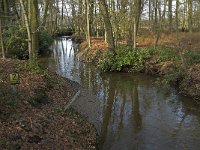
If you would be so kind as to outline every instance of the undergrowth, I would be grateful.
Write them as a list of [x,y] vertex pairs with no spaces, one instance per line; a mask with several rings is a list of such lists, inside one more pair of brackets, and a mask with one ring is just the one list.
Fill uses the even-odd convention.
[[168,74],[166,74],[162,77],[157,78],[156,84],[163,87],[164,86],[165,88],[169,88],[171,86],[169,85],[179,86],[180,82],[183,80],[186,75],[186,74],[183,68],[177,65],[174,65]]
[[177,56],[177,52],[169,48],[161,47],[154,48],[154,47],[145,48],[139,49],[131,49],[127,46],[119,46],[119,47],[115,49],[115,54],[111,53],[107,53],[103,59],[98,65],[99,69],[103,71],[120,71],[124,68],[122,67],[130,66],[135,71],[142,71],[140,70],[144,69],[144,64],[147,59],[152,58],[156,60],[156,62],[169,61],[177,61],[180,59],[178,55]]
[[[26,28],[12,27],[11,27],[6,30],[5,30],[3,34],[4,38],[4,42],[6,49],[7,49],[6,54],[7,57],[16,58],[21,60],[28,59],[29,56],[28,51],[27,33]],[[38,54],[40,55],[45,54],[50,52],[49,48],[53,41],[53,36],[45,31],[39,31],[38,34],[39,47]],[[0,46],[1,48],[1,44]]]
[[[121,46],[116,49],[115,50],[115,54],[111,53],[107,53],[103,59],[98,65],[98,68],[104,72],[109,71],[122,71],[124,67],[128,67],[132,71],[141,71],[146,68],[145,63],[155,62],[155,64],[157,64],[161,62],[165,62],[169,61],[173,62],[173,64],[170,68],[166,68],[168,69],[166,74],[162,75],[162,77],[158,78],[157,82],[158,84],[163,86],[168,87],[173,84],[174,85],[179,85],[184,78],[186,77],[186,73],[183,66],[178,50],[173,49],[164,47],[158,47],[156,48],[152,47],[137,49],[133,50],[126,46]],[[200,62],[200,53],[196,51],[189,51],[185,50],[185,52],[183,56],[186,65],[192,65],[199,64]]]

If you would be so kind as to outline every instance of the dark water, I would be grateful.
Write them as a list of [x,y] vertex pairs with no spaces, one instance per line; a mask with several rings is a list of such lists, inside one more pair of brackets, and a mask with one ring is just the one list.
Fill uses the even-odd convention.
[[52,46],[53,52],[52,57],[43,60],[49,68],[51,70],[55,71],[62,76],[78,82],[82,85],[92,90],[95,95],[97,96],[100,103],[101,116],[100,117],[102,124],[100,131],[100,140],[102,149],[107,150],[172,150],[176,149],[181,150],[200,150],[200,106],[190,98],[181,96],[180,96],[174,88],[168,89],[158,87],[154,84],[155,78],[148,76],[139,74],[117,73],[112,73],[100,74],[98,70],[91,65],[88,65],[82,62],[76,57],[77,49],[70,39],[61,38],[55,41],[54,45]]

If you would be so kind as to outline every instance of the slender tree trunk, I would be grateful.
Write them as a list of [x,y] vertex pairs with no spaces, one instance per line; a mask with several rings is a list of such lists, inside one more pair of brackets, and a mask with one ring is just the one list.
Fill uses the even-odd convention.
[[130,9],[129,24],[129,31],[127,44],[132,48],[134,46],[134,42],[133,44],[134,40],[134,34],[135,36],[134,31],[135,20],[134,9],[134,0],[131,1]]
[[136,30],[136,35],[137,35],[139,27],[140,22],[140,18],[142,11],[143,7],[142,9],[142,4],[141,0],[136,0],[136,7],[135,5],[136,13],[135,17],[136,21],[135,19],[136,25],[136,29],[135,32]]
[[82,33],[83,31],[82,27],[83,29],[82,23],[83,23],[82,19],[83,21],[82,17],[83,19],[83,9],[82,4],[83,6],[82,1],[83,0],[78,0],[78,18],[80,22],[78,23],[80,24],[77,24],[78,28],[77,26],[78,29],[77,30],[79,37]]
[[158,0],[154,0],[153,5],[154,3],[154,19],[155,17],[154,22],[154,30],[157,30],[158,24]]
[[88,2],[89,6],[89,24],[90,30],[90,34],[93,35],[94,31],[94,23],[93,25],[94,17],[94,0],[88,0],[89,4]]
[[31,15],[30,14],[31,29],[32,49],[32,54],[34,61],[36,61],[38,53],[39,48],[38,37],[38,0],[30,0],[30,5],[31,11],[30,9]]
[[179,22],[179,0],[176,0],[176,34],[177,32],[176,36],[177,34],[177,39],[178,41],[178,36]]
[[168,15],[169,19],[169,30],[171,33],[172,29],[172,0],[169,0],[168,3],[168,7],[169,17]]
[[134,21],[134,33],[133,31],[134,35],[133,40],[134,38],[133,44],[133,48],[136,49],[136,43],[137,29],[137,23],[135,18]]
[[62,4],[61,17],[61,26],[63,26],[64,14],[64,0],[62,0]]
[[102,16],[104,21],[105,26],[105,30],[107,35],[106,39],[107,37],[107,45],[109,49],[113,52],[114,52],[115,45],[114,44],[114,40],[112,28],[109,15],[108,10],[108,8],[105,0],[99,0],[100,4],[100,8]]
[[49,16],[50,14],[48,25],[48,31],[51,33],[55,32],[53,30],[53,12],[54,14],[53,7],[53,2],[50,0],[49,3]]
[[2,52],[2,58],[5,59],[5,52],[3,39],[2,30],[2,19],[0,15],[0,37],[1,43],[0,41]]
[[[72,13],[71,11],[72,15],[72,19],[73,17],[72,22],[73,30],[74,28],[76,33],[77,30],[76,23],[77,25],[76,21],[77,23],[76,18],[77,17],[76,14],[75,4],[74,0],[70,0],[71,4]],[[82,1],[82,3],[83,3],[83,2]]]
[[45,25],[46,23],[47,14],[49,6],[49,0],[44,0],[44,8],[42,21],[42,25]]
[[188,0],[188,24],[189,32],[192,32],[192,27],[193,29],[192,24],[193,26],[192,22],[193,23],[192,21],[193,13],[193,8],[192,10],[193,6],[193,1],[192,0]]
[[91,27],[90,29],[90,19],[89,15],[90,9],[89,4],[89,0],[86,0],[86,7],[87,13],[86,11],[87,15],[86,14],[87,18],[86,16],[87,28],[87,35],[88,47],[91,48],[91,44],[90,31]]
[[157,24],[156,33],[156,38],[155,42],[154,47],[157,47],[159,40],[161,36],[161,34],[163,30],[163,26],[165,19],[164,20],[165,16],[164,18],[166,10],[167,0],[165,0],[164,3],[164,9],[161,15],[160,20]]
[[152,6],[151,2],[152,4],[151,0],[149,0],[149,15],[148,13],[149,19],[149,30],[151,27],[151,20],[152,10]]
[[28,40],[28,44],[29,58],[31,61],[32,57],[32,47],[31,36],[31,32],[29,24],[27,12],[26,14],[25,10],[23,0],[20,0],[20,6],[21,4],[22,11],[25,21],[27,31],[28,37],[27,42]]
[[53,33],[55,33],[57,29],[59,20],[58,15],[59,17],[59,6],[58,2],[59,4],[58,0],[56,0],[55,7],[55,19],[53,25]]

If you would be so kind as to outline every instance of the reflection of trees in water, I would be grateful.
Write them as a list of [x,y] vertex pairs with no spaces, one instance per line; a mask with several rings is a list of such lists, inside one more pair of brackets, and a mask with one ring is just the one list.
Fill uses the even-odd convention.
[[103,110],[103,121],[101,129],[100,137],[100,141],[102,147],[104,142],[105,142],[108,128],[108,127],[111,116],[112,111],[112,107],[114,102],[116,89],[115,90],[116,86],[116,81],[111,77],[110,79],[109,77],[108,91],[108,95],[106,101],[105,99],[105,104]]
[[[109,90],[104,92],[108,92],[108,97],[107,95],[103,111],[103,122],[101,130],[101,141],[102,145],[107,139],[108,132],[112,132],[113,131],[108,131],[108,127],[112,117],[113,118],[114,118],[113,122],[110,124],[113,125],[117,123],[118,128],[115,130],[119,130],[115,132],[112,134],[116,134],[115,137],[120,138],[119,135],[123,132],[124,128],[126,128],[124,124],[124,118],[127,118],[128,116],[125,115],[132,115],[128,118],[132,120],[130,120],[126,121],[128,122],[131,129],[124,129],[130,131],[128,134],[137,136],[137,134],[140,130],[142,125],[142,118],[140,113],[139,110],[138,87],[137,82],[136,80],[133,81],[128,78],[120,76],[116,76],[111,74],[109,78],[109,81],[107,86]],[[127,114],[126,112],[127,112],[129,108],[133,109],[131,114]],[[119,106],[119,114],[116,113],[118,112],[113,112],[111,111],[116,111],[118,110],[114,108]],[[132,106],[128,107],[127,104],[132,104]],[[119,122],[115,122],[114,120],[119,120]],[[106,81],[102,83],[106,84]],[[133,131],[135,133],[132,133],[132,129]],[[106,95],[106,93],[103,94]]]
[[[56,63],[59,68],[56,68],[60,71],[62,71],[62,65],[64,65],[64,69],[74,78],[78,78],[80,84],[91,88],[95,93],[101,91],[101,95],[105,104],[103,108],[103,122],[101,130],[101,142],[103,143],[107,141],[108,135],[116,138],[111,140],[115,140],[121,136],[125,130],[128,130],[127,137],[134,138],[133,143],[134,147],[132,147],[137,149],[141,141],[135,141],[140,139],[139,135],[142,125],[142,116],[140,110],[141,110],[144,117],[155,117],[147,115],[153,110],[153,114],[160,114],[153,120],[159,119],[167,115],[176,115],[179,120],[173,135],[178,137],[179,132],[183,129],[184,124],[188,119],[192,118],[190,121],[194,121],[193,118],[198,119],[200,124],[200,119],[199,106],[193,103],[187,98],[182,97],[175,93],[171,90],[166,91],[153,85],[150,77],[133,76],[127,76],[123,74],[107,74],[99,76],[95,69],[91,66],[77,61],[75,54],[78,50],[73,47],[71,53],[68,46],[65,50],[65,42],[60,40],[55,42],[53,48],[54,54],[54,58]],[[66,63],[70,58],[71,64],[65,64],[61,64],[61,62]],[[167,114],[169,108],[174,114]],[[178,116],[180,109],[182,115]],[[108,141],[110,145],[114,141]],[[169,123],[164,120],[163,123]]]
[[[140,130],[141,130],[142,126],[142,117],[140,113],[140,106],[138,92],[138,86],[136,81],[132,89],[131,100],[132,98],[132,113],[133,125],[134,133],[135,137],[137,137]],[[139,142],[142,142],[138,140],[140,139],[139,138],[135,138],[134,144],[136,149],[137,148],[138,150]]]

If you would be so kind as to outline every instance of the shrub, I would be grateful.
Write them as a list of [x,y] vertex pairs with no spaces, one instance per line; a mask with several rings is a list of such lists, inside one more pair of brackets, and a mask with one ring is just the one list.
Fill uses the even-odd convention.
[[171,84],[172,85],[180,85],[178,84],[182,81],[186,74],[183,68],[178,65],[174,65],[169,73],[164,75],[161,80],[161,78],[158,78],[157,80],[157,84],[158,84],[165,87],[169,88]]
[[5,31],[5,36],[4,34],[5,40],[5,44],[8,50],[8,55],[12,57],[14,57],[20,59],[27,59],[28,57],[28,47],[27,40],[26,42],[27,36],[26,29],[24,28],[19,28],[21,29],[14,27],[12,27]]
[[151,55],[149,53],[147,50],[148,49],[135,50],[131,50],[129,47],[125,46],[120,46],[114,51],[116,52],[115,54],[111,53],[107,53],[104,58],[98,65],[99,68],[103,71],[120,71],[124,68],[122,67],[130,66],[135,70],[137,70],[138,71],[143,69],[144,65],[144,60]]
[[[28,59],[28,43],[26,39],[27,39],[27,35],[26,28],[22,28],[12,27],[5,31],[4,35],[5,39],[5,45],[8,50],[8,54],[11,58],[12,57],[20,59]],[[45,54],[49,52],[49,48],[53,41],[53,37],[48,33],[43,31],[38,33],[39,39],[39,54]]]
[[155,47],[153,47],[147,48],[151,56],[155,57],[156,58],[158,59],[156,60],[160,62],[165,61],[176,61],[180,59],[178,53],[177,55],[177,51],[174,49],[169,48],[160,46],[160,47],[153,48]]
[[39,54],[46,54],[50,52],[49,46],[50,48],[50,46],[53,42],[53,37],[47,32],[41,31],[43,32],[39,32]]
[[119,46],[119,47],[115,49],[116,54],[108,53],[104,58],[99,64],[98,66],[101,70],[106,71],[120,71],[124,68],[122,67],[130,66],[136,71],[141,71],[144,67],[144,63],[146,59],[151,58],[155,59],[159,62],[166,61],[176,61],[180,59],[175,50],[169,48],[163,47],[154,48],[154,47],[145,48],[133,50],[126,46]]

